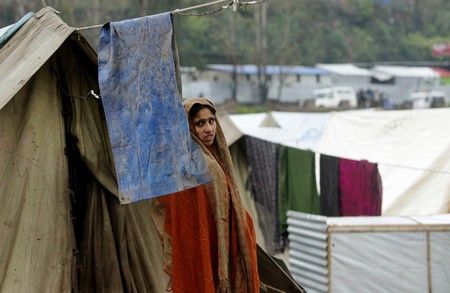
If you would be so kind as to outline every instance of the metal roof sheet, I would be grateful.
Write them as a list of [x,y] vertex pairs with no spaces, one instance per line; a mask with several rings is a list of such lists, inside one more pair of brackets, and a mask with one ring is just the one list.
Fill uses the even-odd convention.
[[[287,74],[310,75],[325,75],[329,74],[327,71],[320,68],[313,67],[297,66],[266,65],[268,66],[265,66],[267,74],[272,75]],[[250,64],[244,65],[217,64],[211,64],[206,66],[207,69],[224,72],[230,73],[236,70],[237,74],[249,74],[253,75],[258,74],[258,66]]]

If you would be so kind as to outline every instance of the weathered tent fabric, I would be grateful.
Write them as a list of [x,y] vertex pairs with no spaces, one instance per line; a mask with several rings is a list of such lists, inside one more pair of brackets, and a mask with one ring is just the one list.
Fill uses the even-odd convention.
[[306,292],[301,286],[297,284],[291,275],[288,269],[283,261],[271,256],[258,246],[258,264],[259,272],[261,280],[261,292]]
[[113,151],[121,201],[127,203],[188,189],[212,181],[199,148],[190,137],[186,115],[181,104],[180,94],[177,87],[172,20],[169,12],[151,16],[106,24],[101,30],[99,50],[99,83]]
[[53,12],[50,7],[38,12],[17,31],[0,50],[0,200],[2,204],[0,208],[0,232],[2,236],[0,243],[0,292],[24,292],[32,290],[46,292],[69,292],[74,288],[75,272],[74,268],[76,264],[73,255],[76,247],[70,215],[67,162],[64,152],[65,141],[63,120],[61,114],[62,109],[56,74],[50,62],[46,62],[73,30],[63,23]]
[[378,171],[377,165],[369,162],[365,160],[359,161],[344,159],[339,159],[339,191],[340,195],[339,200],[340,216],[378,216],[381,214],[382,194],[382,185],[381,178]]
[[346,113],[333,113],[327,128],[320,143],[319,152],[339,157],[357,160],[365,160],[378,163],[379,172],[383,180],[383,192],[382,215],[421,215],[446,213],[450,212],[450,135],[448,135],[448,125],[450,125],[450,108],[435,109],[394,111],[350,112]]
[[10,100],[52,55],[74,30],[62,22],[51,7],[46,7],[33,15],[14,35],[0,51],[0,110]]
[[287,226],[287,210],[299,211],[312,214],[320,214],[320,199],[316,188],[315,171],[315,154],[310,151],[306,151],[285,146],[281,146],[280,151],[279,181],[280,195],[280,211],[279,213],[282,232],[286,232]]
[[57,79],[47,62],[27,84],[0,111],[0,202],[0,231],[1,235],[0,248],[0,291],[5,292],[70,292],[72,288],[74,237],[70,214],[67,161],[64,152],[65,141],[61,102],[57,86]]
[[340,159],[336,157],[324,155],[320,155],[320,209],[321,215],[332,217],[340,216],[339,202],[340,197],[339,182],[339,165]]
[[78,279],[74,285],[79,291],[86,292],[98,291],[105,292],[164,292],[168,283],[168,276],[163,270],[163,252],[156,225],[152,217],[155,212],[153,201],[147,200],[122,206],[118,199],[118,191],[115,176],[111,148],[101,102],[93,98],[80,98],[91,90],[98,93],[97,67],[90,56],[85,54],[85,48],[79,47],[74,40],[63,45],[56,54],[58,67],[59,81],[64,97],[64,109],[67,121],[68,150],[70,173],[70,182],[75,198],[72,214],[77,219],[75,223],[77,239]]
[[279,153],[280,145],[249,136],[245,136],[245,140],[247,156],[250,170],[251,189],[258,213],[259,219],[259,224],[262,230],[265,240],[266,248],[269,254],[283,249],[283,242],[279,227],[279,213],[278,177]]

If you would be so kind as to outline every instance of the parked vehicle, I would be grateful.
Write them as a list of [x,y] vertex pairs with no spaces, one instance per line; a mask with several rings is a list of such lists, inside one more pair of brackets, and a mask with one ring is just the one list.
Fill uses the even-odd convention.
[[409,108],[415,109],[432,108],[444,107],[447,100],[447,96],[445,92],[439,91],[431,91],[429,92],[415,92],[410,95],[407,99],[404,104]]
[[357,107],[357,98],[356,93],[354,89],[350,87],[330,87],[326,88],[318,89],[313,91],[313,97],[315,107],[334,108],[341,107]]

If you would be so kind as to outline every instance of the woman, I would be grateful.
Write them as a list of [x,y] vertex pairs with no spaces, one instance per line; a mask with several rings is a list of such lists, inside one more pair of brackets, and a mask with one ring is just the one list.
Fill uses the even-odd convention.
[[164,231],[163,236],[166,259],[166,270],[171,278],[171,289],[175,292],[259,292],[259,279],[256,261],[256,243],[252,220],[245,211],[242,205],[235,181],[230,153],[221,128],[215,116],[216,111],[211,102],[202,98],[192,98],[183,103],[188,117],[192,137],[200,146],[213,178],[214,182],[168,196],[161,197],[159,201],[162,205],[164,212]]

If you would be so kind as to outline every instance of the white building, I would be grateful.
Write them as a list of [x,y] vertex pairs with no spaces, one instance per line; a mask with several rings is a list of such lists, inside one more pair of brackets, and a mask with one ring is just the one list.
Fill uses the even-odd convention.
[[[381,94],[393,104],[400,104],[414,92],[435,90],[439,88],[439,74],[430,67],[414,67],[377,65],[370,69],[361,68],[351,64],[317,64],[317,67],[267,65],[264,70],[267,77],[268,95],[268,100],[289,103],[295,103],[312,97],[313,90],[332,86],[349,86],[358,91],[362,90],[366,91],[370,89],[375,93]],[[182,68],[183,97],[203,96],[211,99],[214,103],[221,104],[235,97],[237,102],[247,104],[256,104],[261,102],[261,98],[258,79],[258,67],[253,65],[212,64],[201,70],[194,68]]]
[[[182,68],[183,97],[202,96],[210,98],[214,102],[220,104],[232,98],[234,89],[237,102],[247,104],[255,104],[261,101],[258,79],[258,67],[255,65],[242,65],[212,64],[201,70],[193,68]],[[267,65],[265,69],[268,81],[268,99],[270,100],[295,103],[303,99],[310,98],[313,90],[318,88],[330,86],[331,82],[330,76],[328,72],[322,69],[318,68],[298,66],[281,66]]]
[[414,92],[430,91],[438,87],[440,78],[439,74],[431,68],[427,67],[417,67],[395,66],[377,65],[372,68],[372,75],[371,86],[387,94],[390,100],[395,103],[399,103],[409,96]]

